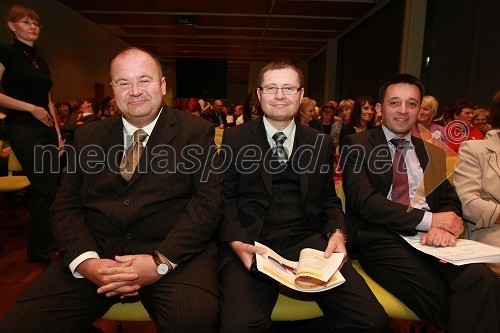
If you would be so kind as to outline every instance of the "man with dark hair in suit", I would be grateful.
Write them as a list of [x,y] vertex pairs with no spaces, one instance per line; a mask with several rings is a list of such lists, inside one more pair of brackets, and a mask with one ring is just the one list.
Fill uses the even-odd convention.
[[[166,107],[161,103],[167,89],[159,61],[146,51],[136,48],[129,48],[119,53],[111,62],[111,83],[122,117],[114,117],[84,126],[77,132],[74,145],[78,163],[65,177],[51,210],[52,227],[61,255],[20,297],[3,324],[3,332],[82,332],[117,302],[140,299],[160,332],[218,332],[218,294],[216,256],[216,246],[213,235],[218,226],[222,204],[222,177],[214,173],[202,174],[206,163],[218,163],[214,139],[214,127],[193,115]],[[188,152],[181,151],[186,147],[192,147]]]
[[400,74],[381,86],[379,93],[379,102],[376,107],[382,114],[382,126],[346,137],[346,148],[341,158],[343,166],[343,184],[346,195],[346,216],[349,236],[352,240],[353,252],[358,254],[360,264],[372,278],[400,299],[421,318],[427,320],[447,332],[499,332],[500,280],[483,263],[460,266],[444,263],[411,247],[399,234],[413,235],[420,231],[425,233],[421,238],[421,244],[435,246],[455,246],[463,228],[460,199],[446,177],[445,153],[439,148],[410,135],[417,117],[423,93],[422,83],[410,74]]
[[344,218],[340,200],[335,193],[332,173],[333,155],[332,139],[322,132],[293,122],[304,93],[302,71],[289,61],[274,61],[265,66],[260,72],[257,92],[264,114],[263,118],[234,127],[225,131],[221,148],[221,156],[224,161],[224,185],[225,217],[220,228],[220,251],[221,317],[222,332],[266,332],[272,329],[271,313],[278,297],[278,282],[271,280],[263,280],[249,272],[255,253],[262,254],[266,249],[252,245],[255,240],[268,246],[287,259],[297,261],[300,250],[307,247],[324,251],[327,258],[334,252],[343,253],[345,259],[340,269],[346,281],[336,288],[310,295],[315,299],[325,315],[323,322],[332,330],[350,332],[386,332],[388,328],[388,317],[360,275],[356,272],[347,256]]

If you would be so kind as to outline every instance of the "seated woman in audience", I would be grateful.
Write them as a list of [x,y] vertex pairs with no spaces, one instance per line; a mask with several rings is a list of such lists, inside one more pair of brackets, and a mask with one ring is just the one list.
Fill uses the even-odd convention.
[[486,109],[480,106],[475,106],[474,109],[472,122],[473,126],[480,130],[483,135],[487,135],[485,134],[492,129],[489,118],[490,118],[490,112]]
[[473,105],[469,100],[461,99],[463,100],[458,100],[449,105],[447,109],[450,116],[453,117],[453,122],[447,124],[447,135],[448,145],[453,151],[457,152],[462,142],[470,140],[480,140],[485,139],[483,135],[477,128],[472,125],[473,113]]
[[344,144],[344,139],[347,135],[355,133],[359,133],[371,128],[375,127],[373,120],[375,112],[373,100],[370,96],[359,96],[354,104],[352,114],[350,119],[350,123],[343,125],[339,135],[340,151],[342,153],[342,148]]
[[323,131],[323,127],[320,121],[315,117],[315,112],[316,102],[313,98],[304,97],[299,105],[299,109],[297,115],[297,121],[301,124],[314,128],[320,131]]
[[340,117],[340,120],[334,123],[331,130],[330,134],[334,141],[334,146],[336,149],[339,145],[339,135],[342,128],[344,124],[349,124],[354,104],[354,100],[350,99],[342,100],[337,107],[337,111]]
[[330,135],[333,123],[333,121],[335,110],[332,106],[328,105],[323,105],[320,109],[319,114],[320,112],[320,121],[321,121],[324,133]]
[[[494,129],[488,132],[486,140],[476,140],[463,142],[459,150],[459,160],[456,165],[454,175],[454,185],[462,204],[463,216],[468,226],[469,238],[499,247],[500,245],[500,131],[500,89],[493,99],[491,119],[491,124]],[[488,264],[495,273],[500,276],[500,263]]]
[[55,103],[56,113],[56,120],[58,124],[59,128],[60,127],[67,122],[70,118],[73,111],[73,109],[71,105],[68,101],[64,100],[60,100]]
[[184,103],[184,110],[191,113],[192,114],[199,117],[201,116],[201,106],[199,102],[196,98],[188,98]]
[[439,143],[446,143],[446,130],[443,126],[433,123],[433,120],[437,113],[438,107],[438,101],[432,96],[424,96],[421,105],[417,120],[413,127],[411,132],[413,136],[421,138],[427,141],[436,145],[440,146]]

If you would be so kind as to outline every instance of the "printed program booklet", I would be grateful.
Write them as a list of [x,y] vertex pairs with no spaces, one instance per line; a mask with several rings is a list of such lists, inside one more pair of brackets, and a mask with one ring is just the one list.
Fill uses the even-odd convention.
[[344,276],[338,270],[344,258],[344,253],[333,253],[330,258],[324,258],[324,252],[310,248],[306,248],[301,250],[298,262],[290,261],[285,259],[268,247],[255,241],[255,246],[259,246],[266,249],[266,253],[262,254],[256,254],[256,265],[258,270],[286,286],[292,289],[303,292],[319,292],[331,289],[345,282]]
[[458,239],[455,246],[442,247],[438,246],[424,245],[420,245],[420,238],[425,234],[420,232],[414,236],[407,236],[401,235],[411,246],[420,251],[455,265],[462,265],[474,263],[496,263],[500,262],[500,248],[495,246],[490,245],[472,240],[466,239]]

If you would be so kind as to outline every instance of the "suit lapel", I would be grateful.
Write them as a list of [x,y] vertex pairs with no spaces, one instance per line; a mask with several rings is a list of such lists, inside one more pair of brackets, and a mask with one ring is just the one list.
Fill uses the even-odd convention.
[[[300,147],[307,143],[306,137],[301,124],[296,123],[296,130],[295,134],[293,151],[290,157],[290,162],[295,170],[300,170],[298,163],[298,155],[296,154],[298,147]],[[309,172],[299,172],[299,182],[302,202],[305,202],[306,197],[308,189],[309,177]],[[319,151],[315,153],[319,153]]]
[[121,117],[114,117],[107,125],[108,130],[107,134],[101,137],[101,146],[106,154],[108,167],[110,171],[110,176],[113,180],[111,183],[113,190],[120,195],[123,191],[123,186],[120,180],[120,163],[124,153],[123,132],[123,123]]
[[260,149],[263,155],[260,164],[259,171],[269,196],[272,196],[272,176],[267,170],[264,166],[266,165],[270,165],[270,154],[266,154],[271,148],[267,140],[267,136],[262,117],[259,121],[255,122],[255,126],[252,132],[253,137],[254,135],[254,139],[249,142],[255,142]]
[[[383,170],[382,175],[382,189],[385,196],[388,192],[392,183],[392,160],[388,144],[385,136],[381,126],[376,127],[378,128],[373,129],[370,138],[370,142],[372,146],[372,150],[368,153],[374,156],[370,156],[369,161],[369,168],[372,170]],[[388,160],[380,157],[387,156]]]
[[163,108],[144,149],[139,161],[137,168],[140,172],[135,171],[126,188],[129,188],[142,176],[149,171],[151,165],[151,161],[153,157],[152,153],[153,149],[159,145],[168,145],[178,133],[178,128],[176,127],[177,119],[173,113],[164,105]]
[[487,161],[491,168],[492,169],[496,172],[496,173],[500,178],[500,138],[498,134],[496,134],[492,136],[485,140],[485,146],[488,151],[486,157]]

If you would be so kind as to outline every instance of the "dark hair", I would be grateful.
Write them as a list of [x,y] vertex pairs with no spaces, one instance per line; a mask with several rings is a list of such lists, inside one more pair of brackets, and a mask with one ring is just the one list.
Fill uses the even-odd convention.
[[92,110],[94,114],[97,114],[100,109],[101,104],[99,102],[97,99],[92,97],[93,98],[88,98],[83,100],[83,101],[80,105],[87,101],[88,102],[91,104]]
[[[374,101],[372,97],[368,96],[359,96],[356,100],[355,102],[351,113],[350,124],[356,127],[361,127],[361,118],[362,108],[365,103],[367,103],[373,107],[374,107]],[[371,121],[367,124],[367,128],[369,129],[375,127],[374,121],[375,115],[375,111],[372,117]]]
[[260,117],[264,114],[261,108],[260,102],[258,98],[257,91],[256,89],[252,89],[252,91],[248,94],[243,106],[243,114],[244,122],[247,122]]
[[465,99],[462,99],[455,101],[448,105],[446,108],[448,114],[450,119],[452,120],[454,119],[454,115],[460,115],[460,114],[464,108],[469,108],[473,110],[474,108],[474,104],[469,100]]
[[269,63],[262,68],[259,74],[258,79],[258,87],[261,87],[263,80],[264,74],[269,71],[284,69],[285,69],[289,68],[294,70],[297,74],[299,79],[299,83],[300,87],[303,87],[304,81],[304,77],[301,69],[295,65],[292,61],[287,59],[282,59],[284,60],[276,60]]
[[57,110],[61,105],[65,105],[68,106],[69,111],[68,114],[71,114],[73,112],[73,108],[69,101],[61,99],[62,100],[58,100],[54,105],[56,109]]
[[40,19],[38,15],[34,9],[25,6],[19,5],[13,5],[10,9],[7,14],[7,21],[10,22],[16,22],[24,18],[25,17],[27,17],[32,20],[40,23]]
[[493,98],[491,108],[491,116],[490,123],[494,129],[499,129],[500,127],[500,90],[498,90]]
[[382,85],[379,90],[379,103],[383,103],[388,86],[395,84],[403,83],[417,86],[420,92],[419,102],[421,100],[424,95],[424,87],[422,83],[419,79],[414,76],[410,74],[398,74],[383,84]]

